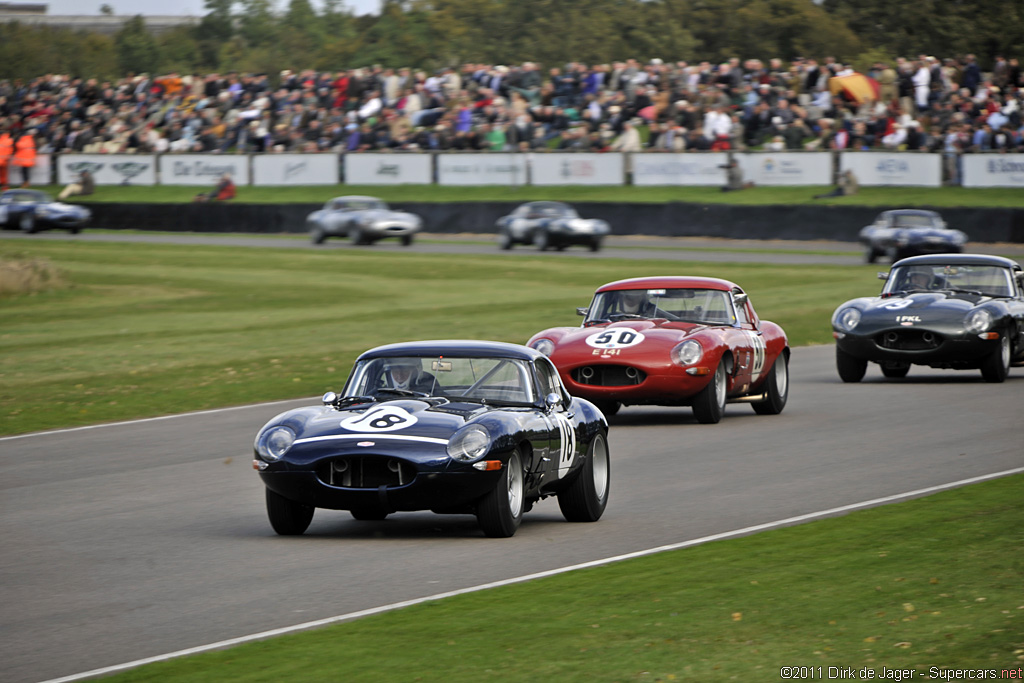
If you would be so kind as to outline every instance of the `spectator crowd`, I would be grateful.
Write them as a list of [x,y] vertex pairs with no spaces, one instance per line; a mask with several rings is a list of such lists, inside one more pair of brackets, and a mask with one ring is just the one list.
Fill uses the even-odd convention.
[[[358,152],[386,150],[595,151],[646,151],[879,149],[940,152],[947,158],[947,181],[957,182],[956,158],[962,153],[1024,151],[1024,82],[1017,58],[996,57],[991,70],[983,73],[973,55],[943,59],[922,55],[875,65],[865,74],[878,83],[877,99],[835,88],[831,78],[852,75],[854,70],[832,58],[759,61],[734,58],[720,64],[629,60],[608,64],[573,63],[545,68],[529,61],[515,66],[472,64],[430,72],[376,66],[335,72],[283,71],[279,74],[138,75],[107,82],[51,74],[27,81],[0,81],[0,132],[15,144],[28,135],[38,153],[213,152]],[[13,169],[14,152],[6,159],[0,143],[0,166]]]

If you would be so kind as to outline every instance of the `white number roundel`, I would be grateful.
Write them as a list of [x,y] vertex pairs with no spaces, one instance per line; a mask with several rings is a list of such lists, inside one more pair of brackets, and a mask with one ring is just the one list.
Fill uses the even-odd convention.
[[417,422],[417,418],[400,407],[392,405],[376,406],[362,414],[351,416],[340,422],[340,427],[355,432],[382,432],[399,430],[411,426]]
[[640,344],[645,338],[643,334],[637,331],[627,328],[617,328],[594,333],[586,338],[586,344],[592,347],[600,349],[613,349],[630,347]]

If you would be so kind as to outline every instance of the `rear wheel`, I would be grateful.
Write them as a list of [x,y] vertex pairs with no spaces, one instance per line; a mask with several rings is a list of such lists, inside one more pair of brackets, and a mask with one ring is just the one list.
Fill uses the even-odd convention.
[[693,412],[699,423],[714,424],[720,421],[724,413],[726,402],[726,378],[725,363],[721,362],[716,369],[711,381],[695,398],[692,405]]
[[514,244],[510,233],[506,231],[501,231],[499,239],[499,245],[500,249],[504,250],[508,250],[512,249]]
[[590,242],[589,247],[590,251],[595,252],[599,251],[601,247],[601,240],[596,238]]
[[781,413],[788,400],[788,359],[785,353],[781,353],[773,364],[770,374],[766,381],[766,388],[767,400],[751,404],[755,412],[760,415],[775,415]]
[[875,263],[880,253],[873,248],[875,247],[868,245],[865,250],[865,261],[867,264],[871,264]]
[[598,434],[591,442],[585,463],[570,486],[556,496],[564,518],[570,522],[595,522],[602,516],[607,504],[610,479],[610,460],[606,441],[603,434]]
[[413,235],[409,234],[401,236],[401,244],[404,246],[410,246],[413,242]]
[[312,244],[317,245],[321,244],[326,240],[326,235],[322,228],[315,228],[311,231],[310,238]]
[[550,245],[548,233],[543,229],[537,231],[534,236],[534,245],[538,250],[543,251],[547,249]]
[[836,350],[836,361],[837,369],[840,379],[846,383],[856,383],[861,381],[866,373],[867,365],[867,361],[862,359],[857,358],[837,347]]
[[884,376],[891,379],[898,379],[906,377],[910,368],[910,363],[891,363],[889,364],[882,364],[881,369]]
[[524,509],[524,476],[519,451],[515,449],[510,456],[493,490],[484,496],[478,504],[477,513],[478,524],[486,535],[493,538],[507,538],[513,536],[521,522]]
[[983,377],[987,382],[998,383],[1005,381],[1009,372],[1011,357],[1011,348],[1009,335],[1004,333],[1000,340],[999,348],[985,359],[982,364],[980,369]]
[[295,502],[269,489],[266,489],[266,504],[269,521],[277,534],[282,535],[302,535],[310,524],[314,513],[315,507]]

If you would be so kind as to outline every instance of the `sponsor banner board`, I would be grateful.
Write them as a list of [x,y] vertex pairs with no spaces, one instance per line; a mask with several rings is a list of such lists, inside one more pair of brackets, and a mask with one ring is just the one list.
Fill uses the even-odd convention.
[[840,171],[852,170],[861,186],[925,186],[936,187],[941,186],[941,155],[916,152],[895,153],[879,152],[843,152],[840,156]]
[[252,184],[258,186],[285,185],[332,185],[340,183],[340,167],[338,154],[332,153],[295,154],[285,153],[254,155],[252,159]]
[[351,153],[344,156],[344,181],[346,185],[359,185],[432,184],[432,156],[428,154],[373,154]]
[[833,158],[831,153],[825,152],[755,152],[735,155],[743,174],[743,181],[765,186],[796,185],[832,185]]
[[962,170],[962,185],[966,187],[1013,187],[1024,188],[1024,154],[966,154],[961,156]]
[[625,180],[624,153],[551,153],[549,154],[532,154],[531,181],[532,185],[623,185]]
[[159,157],[159,181],[161,185],[181,185],[212,186],[216,184],[224,173],[229,173],[236,186],[249,185],[249,155],[197,154],[164,154]]
[[723,167],[728,161],[727,154],[718,152],[704,153],[632,153],[633,185],[725,186],[726,174]]
[[155,185],[157,178],[156,173],[157,159],[155,155],[121,154],[56,154],[58,171],[57,180],[61,185],[77,181],[82,171],[87,169],[92,174],[96,185]]
[[439,185],[526,185],[527,179],[527,154],[490,153],[478,153],[476,154],[437,154],[437,180]]

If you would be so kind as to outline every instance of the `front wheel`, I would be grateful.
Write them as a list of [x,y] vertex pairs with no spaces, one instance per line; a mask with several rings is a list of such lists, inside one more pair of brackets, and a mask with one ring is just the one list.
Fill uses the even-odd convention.
[[565,519],[570,522],[595,522],[602,516],[607,504],[610,479],[610,460],[605,435],[598,433],[591,442],[585,463],[569,487],[557,495],[558,504]]
[[366,240],[361,229],[357,226],[355,226],[350,229],[349,234],[350,239],[353,245],[362,245],[366,244]]
[[767,385],[766,390],[767,400],[751,404],[755,412],[760,415],[775,415],[781,413],[788,400],[788,359],[785,353],[780,353],[774,364],[766,381]]
[[29,233],[36,233],[35,219],[33,214],[29,213],[23,213],[20,218],[19,225],[22,232]]
[[840,379],[846,383],[856,383],[861,381],[866,373],[867,365],[867,361],[856,357],[836,347],[836,361],[837,369]]
[[499,238],[499,248],[503,250],[511,250],[514,244],[510,233],[506,231],[502,231]]
[[1004,382],[1009,373],[1011,357],[1011,350],[1010,339],[1007,332],[1001,336],[999,348],[985,359],[982,364],[980,370],[985,381],[993,383],[1000,383]]
[[727,391],[725,365],[724,360],[717,367],[711,381],[695,398],[692,405],[692,410],[698,422],[705,424],[714,424],[720,421],[724,413],[726,402],[726,395]]
[[879,256],[879,252],[872,246],[868,245],[865,250],[865,262],[868,264],[874,264]]
[[401,242],[402,246],[410,246],[413,242],[413,234],[408,234],[401,237]]
[[546,230],[539,230],[534,236],[534,246],[540,251],[545,251],[550,245],[550,240]]
[[601,248],[601,240],[595,238],[589,243],[589,248],[591,252],[598,252]]
[[275,532],[280,535],[300,535],[304,533],[310,524],[315,511],[314,507],[293,501],[269,489],[266,489],[266,504],[269,521]]
[[480,499],[477,510],[478,523],[486,536],[494,538],[507,538],[513,536],[521,522],[524,511],[524,476],[519,451],[512,452],[493,490]]
[[322,244],[326,238],[326,234],[322,228],[315,228],[311,231],[310,238],[312,244],[317,245]]

